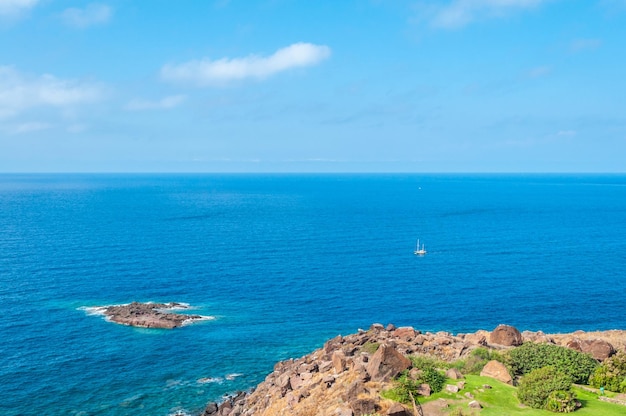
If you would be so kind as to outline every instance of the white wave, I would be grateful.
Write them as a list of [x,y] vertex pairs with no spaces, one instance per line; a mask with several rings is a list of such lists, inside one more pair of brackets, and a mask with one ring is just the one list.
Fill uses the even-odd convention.
[[225,377],[225,379],[231,381],[238,377],[243,376],[243,374],[239,373],[230,373],[232,374],[227,374]]
[[174,412],[168,414],[168,416],[192,416],[190,412],[189,414],[186,410],[182,409],[180,409],[173,411]]
[[197,380],[197,382],[203,384],[216,383],[220,384],[223,383],[224,379],[220,377],[204,377],[206,378],[201,378]]
[[88,315],[95,315],[104,316],[105,312],[108,307],[109,306],[104,306],[90,307],[84,306],[82,307],[78,307],[77,310],[80,310],[84,312]]

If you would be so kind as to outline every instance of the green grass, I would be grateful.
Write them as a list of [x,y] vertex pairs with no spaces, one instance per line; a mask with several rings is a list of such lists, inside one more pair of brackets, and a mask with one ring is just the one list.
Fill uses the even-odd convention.
[[[544,410],[534,409],[520,405],[516,395],[516,388],[487,377],[468,375],[465,380],[466,384],[463,390],[455,394],[444,391],[427,397],[419,397],[420,402],[425,403],[442,398],[450,402],[450,412],[457,408],[462,408],[465,414],[478,414],[482,416],[553,416],[557,414]],[[626,416],[626,406],[603,402],[597,399],[597,394],[576,387],[572,388],[583,407],[573,413],[579,416]],[[484,408],[479,412],[471,413],[466,405],[470,400],[463,395],[467,392],[471,392]],[[484,384],[490,385],[493,389],[483,389]],[[448,380],[448,384],[453,384],[457,381]]]

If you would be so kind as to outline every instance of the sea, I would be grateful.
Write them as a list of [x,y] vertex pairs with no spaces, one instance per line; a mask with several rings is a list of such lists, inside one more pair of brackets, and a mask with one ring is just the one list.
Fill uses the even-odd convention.
[[[556,332],[626,329],[626,174],[579,174],[1,174],[0,185],[0,415],[198,415],[209,402],[252,387],[265,379],[277,361],[300,357],[320,347],[332,336],[352,334],[375,323],[411,326],[422,331],[472,332],[506,323],[522,330]],[[134,328],[109,322],[93,308],[132,302],[186,302],[191,312],[212,318],[172,330]],[[418,238],[428,254],[414,255]]]

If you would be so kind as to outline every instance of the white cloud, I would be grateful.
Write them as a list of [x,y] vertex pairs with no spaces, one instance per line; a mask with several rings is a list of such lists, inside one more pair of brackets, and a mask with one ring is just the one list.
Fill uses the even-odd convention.
[[530,78],[539,78],[550,74],[552,70],[551,67],[547,66],[539,66],[537,67],[531,68],[531,69],[527,71],[526,75]]
[[60,79],[48,74],[37,76],[28,76],[20,73],[12,67],[0,66],[0,118],[7,118],[15,116],[26,110],[38,107],[44,107],[67,108],[75,105],[97,101],[103,97],[102,87],[92,83]]
[[33,8],[40,0],[0,0],[0,17],[10,17],[8,18],[16,17],[26,11]]
[[23,134],[45,130],[47,130],[53,127],[51,124],[40,122],[27,122],[12,126],[7,129],[9,133],[15,135],[19,134]]
[[176,107],[182,104],[186,99],[186,95],[175,95],[171,96],[165,97],[159,100],[151,101],[152,100],[135,99],[131,100],[125,107],[125,109],[132,111],[148,110],[159,109],[171,109]]
[[84,28],[95,25],[107,23],[111,18],[113,13],[111,8],[107,5],[95,3],[92,3],[81,9],[77,8],[67,8],[61,15],[62,19],[67,25],[79,28]]
[[176,65],[165,65],[160,72],[163,80],[189,83],[202,86],[225,84],[232,81],[251,79],[263,79],[292,68],[316,65],[330,56],[331,50],[328,46],[305,43],[297,43],[278,50],[273,54],[267,57],[252,55],[242,58],[224,58],[213,61],[207,58],[200,60],[195,60]]
[[536,7],[551,0],[454,0],[444,5],[431,2],[427,3],[423,2],[418,3],[417,7],[421,20],[428,20],[433,27],[450,29],[462,27],[476,20],[503,17],[515,12]]
[[570,47],[570,51],[574,52],[578,52],[587,50],[591,50],[599,48],[602,44],[602,41],[599,39],[578,39],[571,42]]

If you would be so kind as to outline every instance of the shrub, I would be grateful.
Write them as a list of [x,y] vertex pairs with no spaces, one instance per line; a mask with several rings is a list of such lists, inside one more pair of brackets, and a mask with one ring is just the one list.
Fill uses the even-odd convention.
[[540,344],[528,342],[521,346],[509,351],[510,363],[513,372],[518,375],[523,375],[540,368],[548,366],[552,366],[571,377],[574,383],[585,383],[598,365],[597,361],[589,355],[560,346],[548,344]]
[[548,397],[545,405],[545,409],[553,412],[562,413],[569,413],[574,411],[578,407],[578,403],[576,399],[574,394],[570,391],[557,390],[551,392]]
[[505,357],[496,351],[481,347],[480,347],[473,350],[468,358],[463,361],[457,361],[454,366],[459,369],[464,374],[474,374],[478,375],[482,370],[488,361],[492,360],[496,360],[506,364]]
[[423,370],[418,380],[417,380],[419,384],[425,383],[429,385],[431,389],[434,393],[440,392],[443,388],[446,381],[446,377],[438,371],[433,368],[428,368]]
[[388,397],[403,403],[411,403],[411,393],[415,398],[418,394],[418,391],[421,381],[411,379],[408,371],[403,371],[396,380],[397,384],[395,388],[391,390],[387,396]]
[[446,362],[442,361],[430,356],[424,355],[412,355],[408,357],[411,361],[413,367],[422,370],[428,369],[443,368],[449,368],[450,364]]
[[607,359],[598,367],[595,370],[589,379],[589,384],[594,387],[603,387],[608,390],[622,393],[626,392],[626,352],[621,351]]
[[539,409],[546,407],[548,398],[552,392],[558,391],[571,392],[572,378],[565,373],[558,371],[555,367],[549,366],[534,370],[525,375],[521,380],[518,387],[518,397],[521,402],[531,407]]

